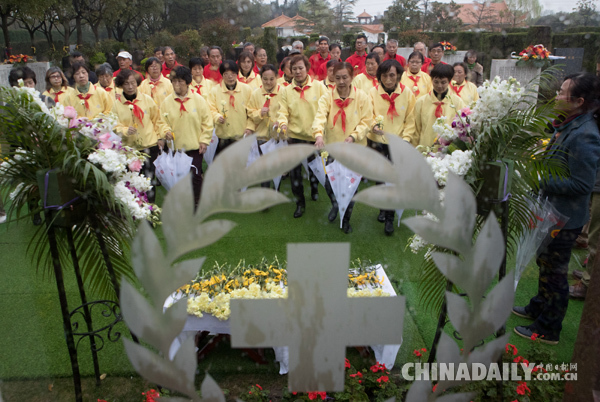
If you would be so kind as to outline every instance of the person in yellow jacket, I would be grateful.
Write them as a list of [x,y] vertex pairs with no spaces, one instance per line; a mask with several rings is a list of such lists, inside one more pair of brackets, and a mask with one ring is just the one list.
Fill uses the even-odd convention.
[[254,71],[255,63],[254,56],[251,52],[243,51],[239,56],[237,60],[237,64],[239,69],[238,76],[238,81],[243,83],[249,85],[252,90],[260,88],[262,84],[260,75],[259,75]]
[[[143,170],[145,176],[154,180],[155,172],[154,162],[159,154],[159,148],[163,149],[164,141],[158,144],[159,138],[162,134],[162,130],[159,130],[161,121],[158,107],[150,96],[138,92],[138,87],[141,80],[138,74],[132,70],[124,69],[115,77],[115,85],[123,91],[115,100],[111,111],[117,115],[118,123],[113,130],[122,137],[124,145],[130,146],[147,154],[148,158],[144,161]],[[147,195],[150,202],[155,202],[155,192],[153,188]]]
[[[310,63],[306,56],[298,54],[292,57],[290,61],[291,71],[294,77],[293,83],[281,91],[280,107],[276,123],[290,144],[314,144],[314,137],[312,131],[312,124],[317,111],[319,99],[328,91],[321,81],[313,80],[308,74]],[[290,178],[292,186],[292,192],[296,201],[296,209],[294,213],[294,218],[299,218],[304,214],[305,202],[303,180],[301,172],[301,163],[290,171]],[[311,170],[309,177],[311,188],[311,198],[316,201],[318,197],[318,181]],[[314,155],[309,158],[309,162],[314,159]]]
[[454,70],[452,66],[445,64],[438,64],[431,72],[433,90],[425,96],[418,99],[415,105],[415,122],[416,136],[412,144],[416,146],[421,145],[427,147],[431,146],[436,142],[437,137],[433,130],[433,125],[439,117],[446,116],[446,124],[451,124],[456,115],[465,105],[461,98],[449,91],[449,84],[454,74]]
[[89,80],[89,69],[84,63],[76,62],[72,66],[75,83],[75,89],[69,94],[65,100],[65,106],[70,106],[74,107],[77,113],[78,117],[83,117],[91,119],[102,113],[107,114],[112,110],[112,103],[107,92],[93,84]]
[[[248,117],[244,136],[256,133],[259,146],[259,152],[261,152],[260,146],[270,139],[278,137],[277,131],[273,129],[279,108],[279,94],[283,87],[277,83],[277,68],[271,64],[265,64],[262,68],[260,74],[262,82],[262,87],[254,90],[248,103],[247,110]],[[261,187],[270,188],[270,181],[261,183]]]
[[[407,87],[400,82],[403,71],[401,64],[396,59],[389,59],[381,63],[377,71],[377,77],[380,84],[378,88],[373,88],[369,93],[373,106],[373,119],[371,129],[368,134],[368,146],[374,149],[390,160],[389,144],[383,133],[395,135],[410,143],[415,139],[415,133],[414,110],[416,99],[411,89]],[[394,231],[394,210],[380,210],[377,220],[385,223],[384,234],[391,235]]]
[[242,137],[246,128],[247,114],[246,108],[253,90],[247,85],[238,81],[237,79],[239,71],[237,64],[232,60],[226,60],[219,66],[219,71],[223,78],[220,84],[216,85],[209,94],[208,99],[215,127],[215,132],[219,139],[215,155],[217,155],[234,142]]
[[413,91],[413,93],[417,99],[426,95],[433,89],[430,76],[421,70],[421,68],[424,62],[424,57],[422,53],[418,52],[412,52],[409,56],[407,63],[408,68],[404,72],[401,79],[401,83]]
[[164,100],[170,95],[174,93],[173,87],[169,78],[164,77],[162,74],[162,65],[159,59],[155,57],[149,57],[144,66],[148,76],[143,80],[138,89],[139,92],[149,96],[153,99],[159,108]]
[[454,75],[450,85],[452,92],[460,97],[469,108],[473,108],[479,97],[476,84],[470,82],[466,79],[469,71],[467,64],[463,62],[458,62],[453,64],[454,71]]
[[174,90],[174,94],[168,96],[162,103],[160,109],[160,114],[162,121],[162,133],[167,140],[173,140],[176,149],[184,149],[187,155],[192,157],[192,181],[196,207],[200,199],[202,183],[202,168],[203,156],[212,138],[213,122],[208,103],[202,96],[189,90],[192,77],[190,69],[184,66],[177,66],[170,73],[171,80]]
[[118,95],[122,93],[122,89],[115,86],[115,81],[116,77],[113,79],[113,71],[111,66],[107,63],[103,63],[96,69],[95,73],[98,78],[98,82],[99,86],[107,92],[111,101],[111,109]]
[[191,71],[192,75],[192,81],[189,89],[201,95],[206,99],[208,98],[208,95],[214,86],[215,82],[204,78],[204,73],[203,60],[200,58],[191,58],[189,62],[189,67]]
[[335,89],[335,81],[333,71],[334,65],[340,62],[336,60],[329,60],[326,64],[326,69],[327,73],[326,78],[322,81],[323,83],[327,88],[328,89],[332,91]]
[[376,75],[377,73],[377,69],[381,61],[380,56],[376,53],[373,52],[368,54],[365,63],[365,67],[364,71],[357,75],[353,80],[352,85],[353,85],[362,90],[367,94],[370,92],[371,88],[376,88],[380,85]]
[[45,78],[46,86],[46,91],[42,94],[54,100],[55,103],[60,103],[64,105],[65,100],[71,92],[74,92],[74,89],[69,86],[68,80],[62,71],[59,67],[51,67],[47,70]]
[[292,84],[293,78],[291,71],[290,63],[291,59],[291,55],[283,59],[280,64],[280,69],[279,73],[278,84],[282,85],[282,87],[286,87]]
[[[370,130],[373,117],[373,108],[369,97],[361,90],[352,85],[353,66],[346,61],[335,64],[333,73],[335,77],[336,87],[332,92],[328,92],[320,98],[318,109],[312,128],[312,132],[315,139],[315,148],[320,149],[326,144],[339,142],[360,143]],[[325,189],[333,205],[328,217],[329,221],[333,221],[337,218],[338,206],[329,179],[326,179]],[[352,201],[345,211],[342,223],[342,229],[347,234],[352,231],[349,221],[352,213],[354,203]]]

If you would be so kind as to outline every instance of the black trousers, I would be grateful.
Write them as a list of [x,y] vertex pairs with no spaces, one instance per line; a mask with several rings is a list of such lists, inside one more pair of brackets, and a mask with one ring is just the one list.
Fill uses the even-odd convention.
[[192,173],[192,180],[194,196],[195,205],[197,208],[200,198],[203,180],[202,173],[203,154],[200,154],[198,149],[194,150],[186,151],[186,155],[192,157],[192,167],[189,169]]
[[[375,150],[384,156],[389,160],[391,160],[390,155],[389,148],[389,144],[378,143],[371,140],[367,138],[367,146]],[[379,210],[385,214],[385,220],[394,221],[395,212],[394,210]],[[384,184],[381,182],[376,182],[376,184]]]
[[[155,176],[155,167],[154,162],[157,158],[160,152],[158,145],[144,149],[142,152],[148,155],[150,158],[145,159],[144,163],[142,167],[143,174],[150,179],[153,187],[147,194],[149,203],[155,203],[156,193],[155,188],[158,183],[158,181]],[[167,152],[166,144],[163,152]]]
[[235,139],[225,139],[219,138],[219,141],[216,148],[215,153],[215,157],[220,153],[225,150],[225,149],[236,141]]
[[[303,181],[302,172],[302,164],[299,164],[290,171],[290,176],[292,191],[298,206],[305,207],[305,202]],[[311,188],[311,194],[318,193],[318,181],[312,170],[309,169],[309,180]],[[315,143],[308,141],[290,138],[288,140],[288,144],[308,144],[312,145]],[[316,158],[314,154],[308,157],[308,162],[310,162]]]

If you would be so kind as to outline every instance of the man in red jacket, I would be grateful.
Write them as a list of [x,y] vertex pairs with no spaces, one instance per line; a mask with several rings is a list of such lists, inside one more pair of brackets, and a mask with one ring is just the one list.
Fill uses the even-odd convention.
[[353,66],[355,73],[359,73],[364,70],[367,53],[366,51],[367,47],[367,37],[363,34],[359,34],[356,39],[355,46],[356,52],[345,60]]
[[314,78],[321,80],[326,77],[317,77],[318,73],[322,65],[327,63],[331,58],[329,51],[329,38],[323,36],[318,39],[318,52],[312,55],[309,60],[311,67],[309,74]]
[[162,75],[167,78],[170,78],[171,69],[172,71],[175,67],[182,66],[176,60],[176,55],[174,51],[170,46],[165,46],[163,54],[164,59],[164,63],[162,67]]
[[129,69],[134,71],[140,76],[143,81],[144,77],[140,72],[139,72],[135,70],[131,67],[132,63],[132,56],[129,52],[125,51],[122,51],[118,53],[117,57],[117,61],[119,65],[119,69],[113,73],[113,77],[116,77],[121,70]]
[[386,53],[384,59],[383,57],[384,62],[385,60],[394,59],[400,63],[403,68],[406,68],[406,62],[405,58],[397,54],[398,45],[398,41],[394,39],[388,39],[387,43],[386,44]]

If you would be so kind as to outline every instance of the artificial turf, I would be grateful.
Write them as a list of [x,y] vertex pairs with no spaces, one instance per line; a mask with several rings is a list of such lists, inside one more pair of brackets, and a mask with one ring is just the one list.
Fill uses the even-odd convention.
[[[418,348],[430,348],[436,328],[438,317],[425,309],[419,301],[418,287],[423,256],[406,249],[407,240],[412,233],[402,224],[390,238],[383,234],[383,225],[375,220],[379,211],[362,204],[356,204],[352,218],[353,233],[346,235],[339,228],[339,220],[331,224],[326,219],[331,205],[321,186],[319,200],[315,202],[307,198],[306,212],[301,219],[293,219],[294,203],[275,206],[266,211],[250,214],[223,214],[218,217],[234,220],[238,225],[221,240],[196,254],[208,256],[204,267],[211,267],[213,262],[236,264],[242,258],[248,263],[257,262],[263,257],[286,259],[286,244],[292,242],[351,242],[351,258],[368,259],[384,266],[398,293],[406,296],[406,313],[404,317],[403,343],[397,358],[397,368],[402,362],[413,361],[412,351]],[[0,225],[0,310],[0,380],[7,380],[70,376],[71,372],[63,332],[56,286],[53,277],[46,277],[33,266],[26,252],[27,245],[35,229],[29,219],[16,223]],[[230,373],[278,377],[276,363],[259,367],[228,347],[219,347],[213,355],[200,363],[199,370],[212,372],[217,380]],[[555,362],[568,362],[571,358],[584,302],[571,300],[564,323],[560,344],[556,346],[544,346],[555,353]],[[127,376],[134,373],[120,341],[115,343],[107,342],[99,354],[101,372],[114,376]],[[523,305],[537,292],[537,268],[531,263],[523,275],[516,294],[516,305]],[[81,373],[88,376],[93,374],[88,341],[84,341],[78,346]],[[65,269],[67,294],[71,308],[80,304],[72,269]],[[523,352],[530,348],[530,342],[513,334],[509,340]],[[507,331],[511,332],[515,325],[525,325],[527,321],[512,315],[507,322]],[[578,269],[584,253],[576,250],[571,261],[571,269]],[[291,197],[289,180],[283,180],[281,192]],[[164,196],[164,189],[159,188],[157,202],[161,203]],[[128,332],[122,323],[118,327],[123,333]],[[508,260],[509,269],[514,268],[514,261]],[[415,212],[405,211],[405,217]],[[156,233],[162,239],[160,227]]]

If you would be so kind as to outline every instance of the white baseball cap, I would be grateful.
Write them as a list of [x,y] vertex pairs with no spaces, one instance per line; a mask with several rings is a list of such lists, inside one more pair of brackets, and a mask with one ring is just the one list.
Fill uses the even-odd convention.
[[129,52],[125,51],[122,51],[118,53],[117,58],[121,57],[123,58],[132,60],[132,56]]

